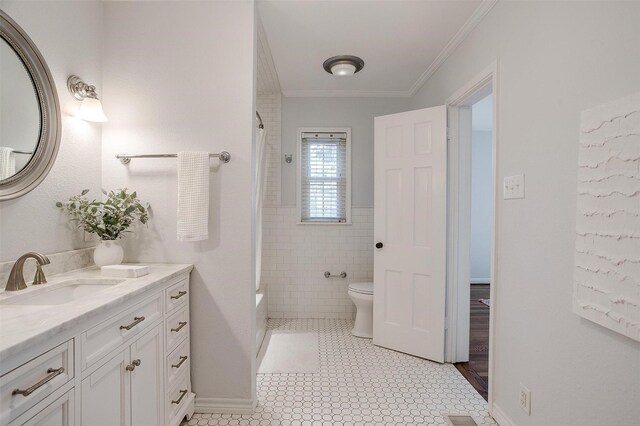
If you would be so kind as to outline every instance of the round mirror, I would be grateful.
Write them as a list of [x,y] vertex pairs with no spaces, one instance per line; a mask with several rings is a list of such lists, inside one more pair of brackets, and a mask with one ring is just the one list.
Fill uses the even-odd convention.
[[18,197],[32,190],[43,180],[53,164],[58,150],[60,139],[60,109],[53,79],[43,58],[31,40],[15,22],[0,10],[0,200]]
[[0,148],[0,159],[0,181],[10,178],[21,171],[30,161],[39,141],[40,131],[40,108],[37,95],[30,74],[18,55],[3,38],[0,42]]

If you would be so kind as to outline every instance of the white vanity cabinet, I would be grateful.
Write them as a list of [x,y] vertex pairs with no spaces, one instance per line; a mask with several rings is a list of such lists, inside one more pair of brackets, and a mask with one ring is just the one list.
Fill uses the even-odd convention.
[[9,424],[9,426],[73,426],[77,423],[74,422],[74,390],[72,389],[42,408],[37,406],[32,410]]
[[83,425],[99,426],[134,425],[164,425],[163,414],[163,332],[162,324],[158,324],[149,332],[118,353],[82,380],[81,416]]
[[73,340],[68,340],[34,358],[17,368],[5,374],[0,377],[0,424],[4,424],[7,420],[11,420],[26,411],[62,388],[66,389],[70,387],[70,383],[74,377],[74,349]]
[[129,363],[129,355],[123,350],[104,364],[81,382],[81,404],[80,408],[81,424],[98,426],[103,425],[131,425],[130,415],[131,409],[130,378],[126,368]]
[[168,288],[165,292],[165,305],[167,309],[164,324],[164,337],[166,358],[163,374],[166,388],[164,405],[167,425],[178,425],[184,416],[185,411],[193,412],[194,397],[192,397],[190,375],[190,361],[189,290],[188,281],[183,280]]
[[[189,295],[189,268],[186,273],[181,273],[159,284],[149,283],[147,290],[141,291],[108,309],[96,308],[97,312],[87,321],[81,321],[76,326],[61,331],[59,336],[53,336],[43,351],[37,353],[39,346],[25,352],[38,355],[10,371],[0,370],[0,424],[12,426],[26,425],[97,426],[178,426],[183,418],[193,414],[195,396],[191,390],[190,370]],[[9,364],[17,364],[15,358],[7,360]]]
[[165,354],[162,324],[158,324],[153,330],[136,341],[130,348],[130,366],[135,367],[130,373],[131,389],[131,411],[132,425],[157,425],[166,424],[164,417],[164,363]]

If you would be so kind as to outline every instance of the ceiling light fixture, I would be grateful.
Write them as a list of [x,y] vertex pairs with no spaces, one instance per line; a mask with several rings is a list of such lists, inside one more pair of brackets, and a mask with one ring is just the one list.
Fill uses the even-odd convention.
[[324,70],[332,75],[343,76],[349,76],[354,74],[363,69],[365,63],[361,58],[349,55],[339,55],[330,58],[323,62],[323,66]]

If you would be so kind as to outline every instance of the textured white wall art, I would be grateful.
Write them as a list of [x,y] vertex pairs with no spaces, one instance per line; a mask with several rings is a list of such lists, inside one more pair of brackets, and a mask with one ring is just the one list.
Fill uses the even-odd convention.
[[640,342],[640,93],[582,112],[581,117],[578,179],[575,267],[574,276],[574,313]]

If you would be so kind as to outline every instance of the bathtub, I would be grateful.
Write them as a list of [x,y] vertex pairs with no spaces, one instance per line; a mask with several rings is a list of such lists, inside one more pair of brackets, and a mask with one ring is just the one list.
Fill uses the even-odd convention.
[[255,355],[257,356],[261,345],[266,333],[267,317],[267,304],[266,299],[263,294],[256,294],[256,338]]

